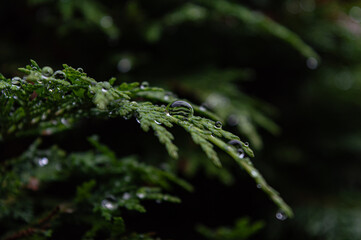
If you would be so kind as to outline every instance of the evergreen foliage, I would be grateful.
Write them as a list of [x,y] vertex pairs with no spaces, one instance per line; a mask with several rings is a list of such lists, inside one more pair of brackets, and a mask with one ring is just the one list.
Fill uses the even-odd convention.
[[[361,11],[359,0],[347,1],[288,0],[278,1],[263,0],[249,1],[221,0],[164,1],[130,0],[125,1],[107,0],[25,0],[21,1],[5,1],[0,9],[1,38],[0,43],[0,97],[0,239],[226,239],[304,240],[309,239],[360,239],[360,142],[361,101],[360,97]],[[283,221],[286,215],[275,211],[276,206],[263,195],[261,188],[279,205],[287,208],[274,190],[267,185],[255,167],[285,196],[295,213],[294,218]],[[49,67],[40,68],[35,62],[22,70],[26,76],[19,76],[18,67],[26,65],[30,57],[36,59],[39,65],[59,67],[63,63],[83,67],[76,69],[66,66],[55,72]],[[175,101],[186,102],[173,109]],[[255,159],[247,144],[255,151]]]
[[[248,144],[243,142],[235,135],[222,129],[221,122],[194,115],[192,105],[182,100],[173,101],[162,88],[150,87],[148,83],[125,83],[113,85],[117,79],[113,78],[106,82],[99,82],[87,76],[82,69],[75,69],[64,64],[64,69],[53,72],[51,67],[41,67],[32,59],[31,64],[19,70],[25,73],[25,77],[14,77],[10,80],[1,75],[1,115],[0,122],[2,140],[27,134],[48,135],[70,128],[75,122],[85,118],[113,118],[120,117],[129,119],[135,116],[142,129],[147,132],[151,127],[161,143],[165,145],[170,157],[178,158],[178,148],[173,142],[174,136],[167,130],[177,124],[191,135],[193,141],[200,146],[216,167],[223,167],[213,146],[216,146],[227,153],[255,180],[258,185],[280,208],[286,214],[292,218],[292,211],[275,190],[270,187],[248,158],[255,156]],[[57,212],[72,212],[82,208],[85,212],[83,217],[76,214],[77,218],[86,219],[81,225],[92,227],[82,236],[86,239],[94,239],[100,231],[108,227],[106,221],[112,221],[112,226],[108,233],[111,238],[124,235],[124,222],[121,216],[114,214],[113,209],[122,208],[145,213],[145,209],[139,201],[145,199],[160,201],[180,202],[180,198],[162,193],[161,189],[170,189],[170,182],[174,182],[190,191],[192,186],[168,172],[140,163],[134,158],[117,159],[116,154],[107,147],[101,144],[94,137],[89,140],[99,153],[89,152],[67,154],[55,146],[46,150],[37,150],[41,140],[36,141],[25,153],[2,166],[1,182],[2,204],[1,216],[10,219],[7,221],[21,220],[31,224],[38,217],[34,209],[46,211],[47,204],[38,206],[37,198],[27,195],[27,189],[38,191],[39,183],[53,185],[75,178],[76,195],[58,203],[50,193],[48,200],[44,198],[41,202],[56,202]],[[43,222],[31,228],[33,232],[29,233],[47,237],[56,229],[47,230]],[[167,108],[156,105],[147,100],[168,104]],[[91,215],[91,210],[104,218],[103,222],[98,222],[98,216]],[[18,202],[17,199],[25,197],[30,201]],[[70,202],[64,207],[63,201]],[[195,111],[201,115],[204,111]],[[149,186],[142,186],[146,182]],[[51,164],[47,164],[51,158]]]

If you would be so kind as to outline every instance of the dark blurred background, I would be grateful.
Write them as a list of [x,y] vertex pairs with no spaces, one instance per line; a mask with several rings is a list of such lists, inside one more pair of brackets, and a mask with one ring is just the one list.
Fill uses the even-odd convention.
[[[265,226],[254,239],[361,239],[361,91],[361,1],[305,0],[209,1],[153,0],[104,1],[88,0],[20,0],[2,2],[0,9],[0,72],[9,78],[19,74],[17,68],[28,64],[29,59],[34,59],[42,66],[47,65],[57,69],[64,63],[74,67],[82,67],[88,75],[102,82],[114,76],[121,82],[148,81],[151,86],[160,86],[211,110],[223,119],[224,128],[238,134],[256,150],[255,165],[295,210],[295,218],[280,222],[275,218],[276,208],[243,171],[235,168],[225,155],[222,159],[227,170],[215,171],[206,158],[182,131],[175,130],[176,144],[180,146],[180,160],[169,160],[163,147],[152,136],[141,131],[135,121],[115,120],[107,122],[88,122],[82,125],[76,125],[74,131],[49,138],[49,143],[56,143],[68,150],[73,151],[86,148],[85,137],[96,133],[106,143],[120,155],[138,154],[148,162],[166,161],[195,186],[195,194],[181,193],[183,204],[149,205],[147,214],[140,216],[129,216],[127,226],[141,231],[154,231],[167,238],[178,239],[196,239],[195,224],[202,223],[208,226],[231,225],[239,217],[248,216],[253,220],[264,220]],[[5,157],[15,155],[20,145],[25,149],[30,140],[5,143],[0,148]]]

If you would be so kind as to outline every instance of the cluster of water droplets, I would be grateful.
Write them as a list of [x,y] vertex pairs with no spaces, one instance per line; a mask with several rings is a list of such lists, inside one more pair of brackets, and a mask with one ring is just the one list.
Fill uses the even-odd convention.
[[184,119],[188,119],[192,117],[194,112],[193,107],[187,102],[181,100],[177,100],[169,104],[168,105],[166,108],[167,113],[172,116],[176,116],[181,118]]
[[237,140],[233,139],[235,140],[231,140],[227,143],[230,145],[235,148],[236,148],[237,152],[238,152],[238,156],[239,158],[243,158],[245,157],[245,153],[243,149],[242,148],[242,143],[238,140]]

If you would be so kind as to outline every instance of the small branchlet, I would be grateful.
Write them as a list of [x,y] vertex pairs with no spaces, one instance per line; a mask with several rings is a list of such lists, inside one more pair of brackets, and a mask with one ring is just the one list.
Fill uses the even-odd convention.
[[[260,187],[288,216],[292,216],[292,211],[275,190],[268,186],[264,179],[251,162],[249,158],[239,154],[239,150],[245,153],[250,157],[254,157],[253,151],[235,135],[222,129],[216,118],[210,119],[193,115],[194,110],[191,104],[180,100],[170,102],[167,107],[156,105],[161,99],[169,101],[169,93],[160,88],[141,86],[137,83],[123,83],[118,86],[112,86],[114,79],[109,82],[99,82],[89,77],[81,70],[64,65],[64,69],[53,72],[49,67],[40,68],[34,60],[31,64],[20,70],[26,74],[23,78],[16,77],[10,80],[0,75],[0,139],[30,133],[51,134],[56,131],[70,128],[72,124],[84,117],[95,117],[99,118],[120,117],[127,119],[135,116],[141,127],[145,132],[152,128],[161,143],[165,145],[169,155],[175,158],[178,156],[178,148],[173,142],[174,136],[167,130],[175,125],[182,128],[190,134],[194,142],[200,146],[207,156],[218,167],[222,166],[214,146],[231,156],[261,187]],[[227,143],[231,140],[239,142],[238,150]]]

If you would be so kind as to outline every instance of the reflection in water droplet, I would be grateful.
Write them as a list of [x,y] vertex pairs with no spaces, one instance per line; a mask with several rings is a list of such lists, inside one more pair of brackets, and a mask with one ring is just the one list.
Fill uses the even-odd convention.
[[317,59],[314,58],[314,57],[310,57],[306,60],[306,64],[308,68],[313,70],[317,68],[318,67],[318,63]]
[[169,114],[173,116],[177,116],[182,118],[184,119],[191,118],[193,115],[193,107],[188,103],[184,101],[178,101],[180,100],[176,101],[175,101],[169,104],[166,109]]
[[105,93],[109,91],[103,88],[102,89],[101,91]]
[[137,118],[136,117],[136,121],[140,124],[140,120]]
[[287,215],[283,212],[282,211],[278,211],[276,214],[276,218],[281,221],[283,221],[287,219]]
[[113,23],[113,18],[110,16],[103,16],[100,20],[100,25],[104,28],[108,28],[112,27]]
[[59,70],[57,71],[53,74],[54,79],[55,78],[60,79],[65,79],[66,77],[66,75],[63,71]]
[[260,189],[262,188],[262,185],[261,184],[257,184],[257,188]]
[[250,145],[248,144],[250,143],[246,142],[243,144],[247,147]]
[[48,158],[44,157],[43,158],[39,158],[38,160],[38,164],[41,168],[42,167],[48,164]]
[[215,128],[219,129],[222,128],[222,123],[220,121],[216,121],[218,122],[215,122]]
[[83,68],[77,68],[77,71],[81,73],[85,73],[84,72]]
[[251,173],[252,177],[257,177],[259,174],[257,170],[252,170]]
[[132,67],[132,63],[131,63],[130,59],[126,58],[124,58],[120,60],[117,65],[117,68],[120,72],[125,73],[130,71]]
[[42,74],[47,77],[50,77],[54,73],[52,68],[47,66],[46,66],[42,68]]
[[140,86],[141,89],[144,89],[149,87],[149,83],[147,81],[143,81]]
[[161,125],[161,123],[156,120],[154,120],[155,123],[159,125]]

